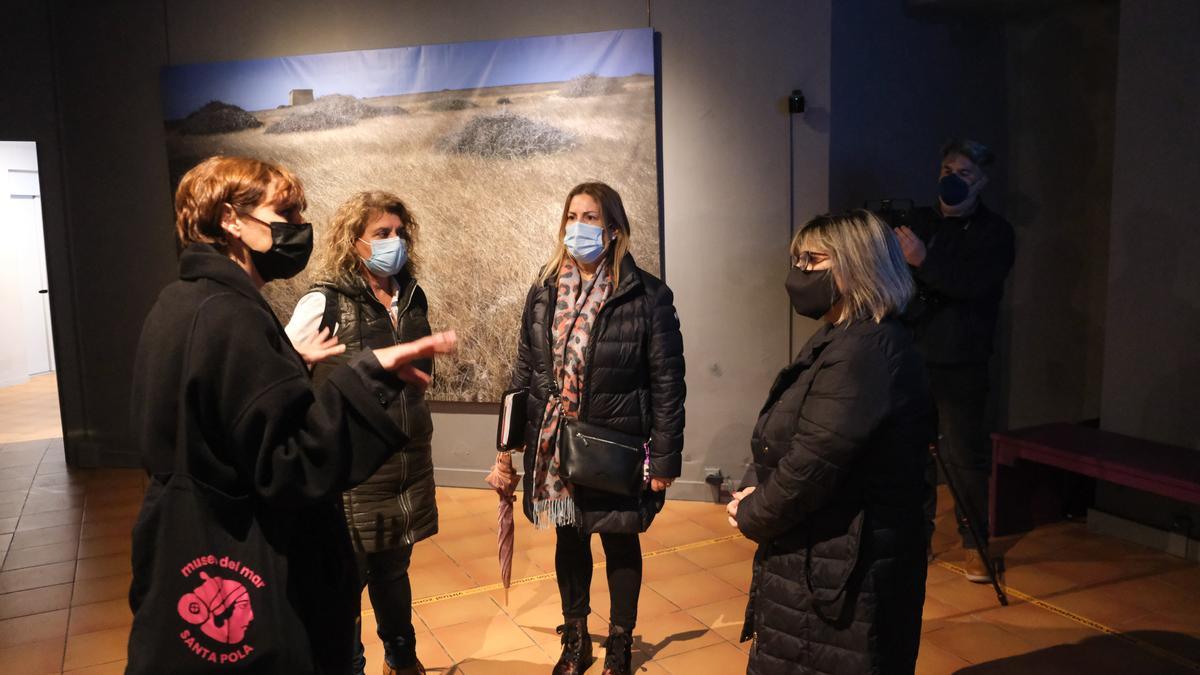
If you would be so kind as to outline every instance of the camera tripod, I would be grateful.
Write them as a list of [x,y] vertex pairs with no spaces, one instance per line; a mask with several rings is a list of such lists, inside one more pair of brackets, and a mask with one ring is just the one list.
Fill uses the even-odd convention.
[[[948,487],[956,506],[956,517],[960,525],[965,525],[970,533],[976,548],[985,566],[990,581],[996,593],[1001,606],[1008,606],[1007,596],[999,582],[998,577],[1003,571],[1003,561],[999,559],[993,560],[989,554],[986,536],[981,536],[981,529],[973,516],[973,505],[963,501],[958,490],[952,473],[948,470],[940,453],[937,441],[929,444],[929,452],[933,457],[940,472],[945,478]],[[961,510],[962,516],[957,515]]]

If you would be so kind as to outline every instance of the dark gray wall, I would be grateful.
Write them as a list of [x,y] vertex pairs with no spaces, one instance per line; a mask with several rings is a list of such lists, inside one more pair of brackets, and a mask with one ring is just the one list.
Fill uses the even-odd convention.
[[1007,394],[1005,427],[1016,428],[1054,421],[1077,421],[1099,417],[1107,288],[1109,223],[1111,216],[1112,155],[1119,4],[1114,2],[1057,3],[1059,8],[1012,19],[1006,26],[1009,150],[1000,167],[1008,176],[1007,215],[1017,233],[1017,254],[1006,299],[1004,321],[1008,328],[1002,354]]
[[1200,163],[1197,144],[1200,102],[1200,4],[1190,0],[1149,0],[1121,3],[1118,71],[1107,321],[1105,334],[1102,427],[1107,430],[1200,449],[1200,350],[1200,229],[1197,225],[1197,209],[1191,199],[1200,184]]
[[[169,64],[625,28],[652,25],[662,34],[663,157],[666,277],[676,294],[690,366],[685,473],[677,495],[699,497],[709,494],[702,481],[705,465],[740,475],[753,418],[774,373],[789,357],[787,300],[783,291],[788,235],[787,113],[781,102],[791,88],[804,88],[816,115],[797,122],[796,213],[806,215],[826,210],[829,94],[829,4],[826,0],[731,3],[656,0],[649,5],[641,0],[491,3],[474,0],[391,2],[380,0],[334,3],[305,0],[232,1],[154,0],[83,4],[63,1],[45,10],[26,10],[41,21],[33,31],[5,22],[0,43],[17,53],[5,63],[27,63],[23,48],[42,58],[41,72],[4,71],[6,91],[31,91],[0,123],[0,135],[17,140],[46,140],[44,172],[65,186],[57,194],[47,187],[45,201],[63,212],[47,220],[47,247],[74,254],[50,259],[53,292],[70,293],[75,314],[56,310],[55,325],[64,397],[78,396],[77,404],[63,404],[69,452],[77,465],[131,464],[137,461],[127,438],[128,383],[139,326],[159,290],[175,276],[175,260],[158,83],[159,68]],[[494,416],[452,408],[436,413],[435,459],[443,482],[476,485],[491,457]]]
[[[865,200],[890,197],[910,198],[927,207],[936,198],[941,144],[951,136],[974,138],[989,144],[1002,158],[1007,154],[1005,57],[1002,20],[950,14],[913,13],[896,0],[838,0],[833,6],[832,99],[829,201],[834,209],[859,208]],[[1004,178],[1001,174],[985,191],[985,200],[1003,210]]]
[[[1200,356],[1196,348],[1200,330],[1200,238],[1195,208],[1188,199],[1200,184],[1199,135],[1200,104],[1200,4],[1187,0],[1149,0],[1121,3],[1117,77],[1112,211],[1104,350],[1101,425],[1106,430],[1200,450]],[[1170,529],[1178,516],[1200,524],[1200,508],[1102,482],[1097,487],[1097,508],[1159,529]]]

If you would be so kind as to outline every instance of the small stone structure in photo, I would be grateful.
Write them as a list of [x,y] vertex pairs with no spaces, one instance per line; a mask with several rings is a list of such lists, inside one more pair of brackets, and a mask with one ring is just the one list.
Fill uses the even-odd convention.
[[307,104],[313,102],[314,98],[313,89],[294,89],[289,92],[289,105],[296,106]]

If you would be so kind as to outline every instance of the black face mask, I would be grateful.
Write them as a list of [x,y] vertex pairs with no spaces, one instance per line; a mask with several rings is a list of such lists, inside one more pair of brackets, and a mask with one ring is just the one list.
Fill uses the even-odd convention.
[[310,223],[293,224],[284,222],[265,223],[272,231],[272,246],[267,252],[250,251],[251,257],[257,271],[265,282],[293,277],[305,268],[312,252],[313,244],[313,229]]
[[789,272],[785,285],[793,307],[798,314],[813,319],[819,319],[826,315],[829,311],[841,298],[830,269],[807,271],[793,266]]
[[948,206],[957,206],[966,200],[969,196],[971,186],[964,180],[955,174],[948,174],[940,179],[939,184],[939,196],[942,202]]

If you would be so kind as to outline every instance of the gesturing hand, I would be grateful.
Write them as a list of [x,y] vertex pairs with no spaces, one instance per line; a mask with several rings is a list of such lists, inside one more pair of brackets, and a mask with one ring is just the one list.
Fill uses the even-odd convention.
[[915,267],[920,267],[926,258],[927,250],[923,241],[907,226],[902,226],[895,229],[896,236],[901,246],[904,257],[909,265]]
[[374,350],[375,356],[386,370],[392,371],[398,378],[423,390],[430,384],[431,379],[429,375],[413,366],[411,362],[418,359],[430,358],[438,354],[446,354],[455,351],[457,343],[456,333],[452,330],[438,333],[412,341]]
[[295,344],[294,347],[301,356],[307,366],[311,367],[327,359],[345,352],[346,346],[338,342],[337,338],[332,335],[330,328],[324,328],[317,333],[309,336]]
[[728,516],[728,522],[732,527],[737,528],[738,526],[736,518],[740,502],[756,490],[756,487],[752,486],[740,491],[732,493],[732,500],[728,503],[726,508]]

